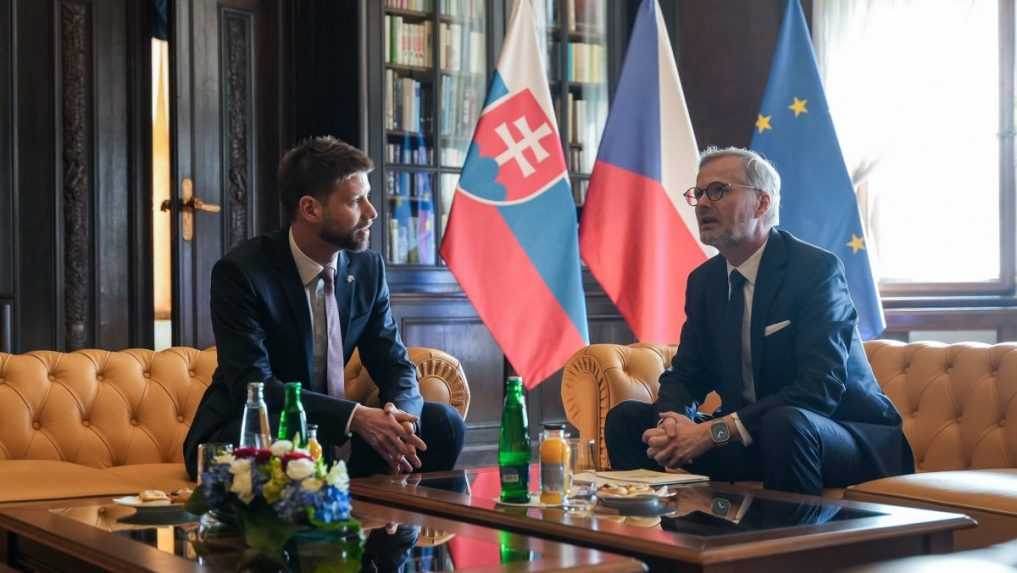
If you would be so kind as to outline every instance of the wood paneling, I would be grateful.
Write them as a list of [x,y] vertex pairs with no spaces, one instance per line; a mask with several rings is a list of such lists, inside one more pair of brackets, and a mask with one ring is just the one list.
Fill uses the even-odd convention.
[[15,210],[13,178],[14,174],[13,145],[13,117],[14,103],[12,87],[12,57],[14,45],[11,26],[12,6],[11,0],[0,0],[0,296],[12,297],[14,293],[14,247],[16,236],[15,220],[13,215]]
[[471,402],[467,422],[470,431],[467,436],[467,444],[496,442],[500,420],[505,372],[504,358],[498,346],[465,297],[447,297],[437,301],[431,297],[396,295],[394,309],[404,342],[407,346],[426,346],[441,349],[461,361],[471,392]]
[[[718,2],[661,1],[664,17],[675,14],[671,34],[672,45],[677,47],[677,63],[699,148],[735,145],[747,147],[768,77],[769,69],[785,7],[786,0],[729,0]],[[811,2],[807,0],[803,3],[807,18],[811,21]]]
[[16,122],[18,127],[15,131],[16,165],[15,195],[18,207],[17,306],[15,317],[15,337],[18,343],[17,351],[63,348],[64,330],[62,311],[62,291],[57,272],[63,261],[63,253],[57,242],[58,205],[57,200],[57,111],[60,107],[55,97],[54,83],[57,70],[57,57],[54,53],[57,3],[17,0],[15,4],[15,27],[17,31],[15,48]]
[[[138,13],[128,0],[35,2],[16,0],[4,3],[1,26],[13,21],[17,33],[2,38],[12,46],[2,57],[14,56],[9,65],[3,63],[0,75],[15,78],[0,84],[17,106],[0,136],[0,152],[11,158],[0,170],[0,199],[15,211],[14,225],[4,225],[0,237],[0,264],[12,265],[16,279],[9,289],[15,304],[12,349],[19,352],[37,349],[67,350],[89,346],[123,348],[131,343],[129,295],[131,284],[130,262],[132,221],[129,212],[132,177],[146,171],[136,165],[145,155],[131,151],[132,108],[150,109],[146,96],[132,87],[132,81],[144,77],[149,65],[129,58],[144,32],[128,34],[128,18],[136,22]],[[143,149],[144,142],[135,140],[133,146]],[[5,148],[13,138],[13,152]]]

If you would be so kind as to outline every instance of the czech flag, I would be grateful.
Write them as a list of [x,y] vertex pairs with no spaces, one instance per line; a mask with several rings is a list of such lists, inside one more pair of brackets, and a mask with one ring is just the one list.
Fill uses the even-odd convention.
[[716,252],[700,243],[694,208],[688,205],[682,194],[694,185],[698,168],[698,151],[666,28],[656,0],[643,0],[633,28],[618,86],[599,148],[582,217],[581,232],[581,256],[641,342],[677,344],[684,321],[685,292],[688,274]]
[[557,371],[573,353],[588,344],[587,321],[578,250],[576,213],[549,89],[538,45],[530,0],[517,0],[484,108],[479,119],[455,194],[440,253],[527,388],[532,388]]

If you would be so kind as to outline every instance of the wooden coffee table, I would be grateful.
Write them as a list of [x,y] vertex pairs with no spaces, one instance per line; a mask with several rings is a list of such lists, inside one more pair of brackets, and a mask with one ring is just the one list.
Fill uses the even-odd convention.
[[[730,484],[712,483],[674,487],[675,495],[649,515],[630,515],[641,511],[619,511],[596,505],[583,509],[509,507],[495,502],[500,490],[497,467],[397,477],[379,476],[351,481],[353,497],[413,510],[636,557],[649,565],[652,571],[783,571],[836,568],[906,556],[952,551],[952,531],[974,526],[977,522],[964,515],[869,503],[845,501],[745,488]],[[539,481],[532,477],[531,486]]]
[[[242,549],[231,552],[220,547],[214,555],[198,558],[191,541],[198,528],[191,515],[179,513],[177,518],[156,518],[162,524],[138,523],[140,514],[133,515],[133,509],[111,504],[108,498],[0,509],[0,570],[73,571],[161,572],[234,571],[241,557]],[[644,572],[647,568],[638,560],[479,525],[464,523],[357,500],[353,504],[353,513],[369,531],[364,560],[373,559],[384,570],[390,570],[394,560],[419,571],[517,571],[522,567],[528,571],[562,571],[614,573]],[[182,521],[175,525],[165,521]]]

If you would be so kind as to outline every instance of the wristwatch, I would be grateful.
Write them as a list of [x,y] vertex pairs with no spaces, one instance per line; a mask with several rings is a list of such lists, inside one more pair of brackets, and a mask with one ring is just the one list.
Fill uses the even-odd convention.
[[711,510],[712,514],[721,517],[727,517],[731,509],[731,503],[728,499],[717,497],[712,499],[711,504]]
[[711,423],[710,431],[712,440],[714,444],[720,446],[727,445],[731,438],[731,433],[726,422],[719,418]]

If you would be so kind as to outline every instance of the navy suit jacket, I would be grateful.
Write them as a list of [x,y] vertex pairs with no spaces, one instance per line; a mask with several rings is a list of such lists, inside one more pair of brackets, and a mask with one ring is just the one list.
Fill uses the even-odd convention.
[[[345,442],[345,428],[356,403],[309,390],[313,353],[312,329],[306,293],[290,249],[287,229],[242,242],[214,265],[211,281],[211,313],[218,354],[218,367],[200,404],[183,446],[188,473],[195,474],[197,444],[215,439],[237,440],[248,382],[265,382],[265,397],[270,413],[281,412],[284,401],[284,382],[303,381],[302,402],[309,419],[319,425],[319,436],[330,444]],[[419,416],[423,405],[414,366],[409,360],[392,315],[383,259],[372,250],[358,253],[339,252],[336,293],[343,337],[344,365],[357,347],[362,361],[379,388],[381,402],[391,402],[404,411]]]
[[[671,411],[692,414],[708,392],[716,390],[722,400],[722,414],[736,412],[751,436],[758,435],[764,414],[775,407],[790,406],[807,409],[837,421],[855,437],[864,453],[882,476],[913,472],[913,456],[902,431],[902,418],[875,380],[856,327],[857,314],[849,294],[842,263],[834,254],[799,240],[786,231],[772,229],[760,263],[752,303],[750,331],[752,365],[756,402],[748,403],[742,395],[742,388],[727,387],[731,368],[741,368],[731,360],[731,349],[725,346],[722,327],[729,291],[726,260],[718,254],[690,273],[686,295],[686,319],[671,367],[661,375],[659,396],[654,406],[655,412]],[[789,320],[789,326],[764,337],[765,326]]]

